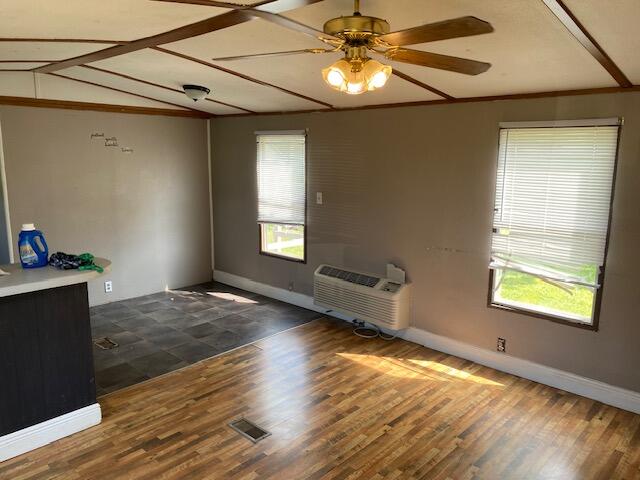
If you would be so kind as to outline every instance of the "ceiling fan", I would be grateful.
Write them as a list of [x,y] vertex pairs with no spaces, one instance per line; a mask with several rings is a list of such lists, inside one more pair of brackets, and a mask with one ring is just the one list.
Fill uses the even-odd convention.
[[485,72],[492,64],[473,60],[406,48],[404,46],[441,40],[489,33],[493,31],[491,24],[472,16],[468,16],[427,24],[390,33],[390,27],[388,21],[375,17],[363,15],[359,12],[360,0],[354,0],[354,15],[334,18],[325,23],[323,29],[324,34],[316,37],[333,48],[318,48],[228,57],[214,58],[213,61],[227,61],[258,57],[263,57],[309,53],[313,54],[343,52],[344,57],[321,71],[326,83],[334,89],[350,94],[359,94],[377,89],[385,85],[392,72],[392,68],[368,57],[370,52],[391,60],[469,75],[475,75]]

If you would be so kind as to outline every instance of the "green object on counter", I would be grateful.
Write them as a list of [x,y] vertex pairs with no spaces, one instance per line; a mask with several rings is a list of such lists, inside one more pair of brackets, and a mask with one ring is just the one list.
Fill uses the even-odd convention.
[[103,273],[104,269],[98,265],[94,264],[94,256],[89,253],[83,253],[77,256],[82,262],[78,269],[78,270],[83,271],[93,270],[99,273]]

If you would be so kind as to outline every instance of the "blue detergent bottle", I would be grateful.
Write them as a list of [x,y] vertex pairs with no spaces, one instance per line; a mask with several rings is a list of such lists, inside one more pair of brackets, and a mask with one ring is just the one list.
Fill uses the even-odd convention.
[[48,247],[42,232],[35,229],[34,224],[23,224],[18,240],[18,248],[22,267],[26,269],[43,267],[48,265]]

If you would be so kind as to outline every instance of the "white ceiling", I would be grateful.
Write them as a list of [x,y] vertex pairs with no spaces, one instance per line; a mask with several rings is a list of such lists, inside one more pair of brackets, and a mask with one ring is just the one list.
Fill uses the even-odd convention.
[[0,0],[0,16],[2,24],[2,38],[39,38],[86,39],[96,39],[122,41],[133,40],[153,35],[224,13],[226,9],[212,7],[141,0]]
[[607,53],[634,84],[640,83],[640,35],[638,31],[640,27],[640,0],[616,0],[612,2],[604,2],[600,0],[565,0],[565,2],[574,13],[588,28],[590,32]]
[[[413,77],[432,85],[456,97],[475,97],[617,86],[616,82],[579,42],[574,39],[541,1],[523,1],[483,2],[467,0],[458,1],[434,19],[437,21],[470,13],[479,18],[489,19],[496,31],[490,34],[441,41],[418,45],[412,48],[489,62],[493,65],[487,72],[476,76],[468,76],[406,64],[392,63]],[[500,8],[495,8],[495,3],[501,3]]]
[[[230,61],[212,61],[212,58],[314,48],[326,48],[327,45],[313,38],[260,19],[256,19],[230,28],[166,45],[164,48],[198,58],[303,94],[338,107],[353,107],[362,104],[364,97],[343,94],[326,87],[320,74],[321,69],[341,58],[339,54],[304,54],[292,56],[254,58]],[[366,94],[366,104],[374,104],[419,101],[441,99],[437,95],[398,78],[393,78],[385,88]],[[310,108],[319,108],[318,104]]]
[[[124,78],[93,70],[78,66],[63,70],[59,72],[62,75],[73,78],[96,84],[104,85],[115,89],[127,91],[133,91],[141,95],[188,108],[194,108],[194,102],[181,92],[175,92],[162,89]],[[218,115],[243,113],[243,111],[210,101],[200,102],[197,106],[199,110]]]
[[[170,51],[235,71],[237,76],[198,62],[152,49],[140,50],[88,64],[114,73],[96,71],[78,65],[56,72],[85,83],[45,74],[36,75],[26,71],[44,65],[38,61],[60,61],[114,46],[94,41],[126,42],[161,33],[228,12],[225,8],[147,0],[0,0],[0,96],[19,96],[178,109],[191,108],[218,115],[245,113],[326,109],[329,105],[339,108],[443,99],[429,90],[394,75],[383,89],[358,96],[343,95],[328,88],[321,79],[320,70],[339,58],[339,54],[311,54],[226,61],[212,61],[218,57],[324,47],[324,43],[304,34],[259,19],[161,46]],[[389,61],[396,69],[451,96],[463,98],[618,86],[615,80],[568,31],[541,0],[361,0],[361,12],[387,19],[393,31],[464,15],[473,15],[493,24],[495,33],[416,45],[412,48],[490,62],[493,67],[481,75],[470,76]],[[564,0],[568,7],[633,83],[640,84],[640,35],[636,34],[640,18],[639,0]],[[283,13],[283,15],[319,30],[327,19],[352,13],[352,0],[327,0]],[[211,87],[210,101],[193,102],[177,91],[187,82]],[[96,84],[153,99],[137,97],[91,84]],[[259,0],[240,0],[228,3],[247,5]]]
[[16,42],[0,42],[0,60],[47,60],[49,61],[62,60],[100,50],[113,46],[113,44],[93,43],[59,42],[29,42],[20,41]]
[[230,27],[222,30],[165,45],[165,48],[183,53],[209,61],[213,58],[240,55],[245,55],[311,48],[323,48],[327,46],[318,40],[291,30],[260,19],[255,19],[248,22]]
[[42,66],[47,64],[49,62],[20,62],[2,61],[0,64],[0,71],[5,70],[28,70]]
[[188,82],[209,87],[213,92],[211,98],[256,111],[268,111],[309,109],[318,107],[318,105],[308,101],[211,68],[204,65],[150,49],[135,52],[90,64],[100,68],[110,70],[137,78],[148,79],[154,82],[177,89]]
[[137,106],[157,108],[170,108],[181,109],[178,107],[171,107],[161,102],[141,98],[133,95],[112,91],[104,88],[77,82],[50,75],[35,74],[24,72],[2,72],[0,87],[0,94],[4,95],[33,98],[56,100],[62,99],[72,101],[132,106]]

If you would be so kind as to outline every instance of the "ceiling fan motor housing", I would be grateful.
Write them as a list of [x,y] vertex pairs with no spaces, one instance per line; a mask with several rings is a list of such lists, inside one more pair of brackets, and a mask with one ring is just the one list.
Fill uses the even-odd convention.
[[344,16],[332,19],[325,23],[323,29],[325,33],[345,40],[350,43],[357,44],[366,44],[370,38],[382,35],[389,33],[390,29],[389,23],[382,19],[375,17],[360,15],[354,15],[350,16]]

